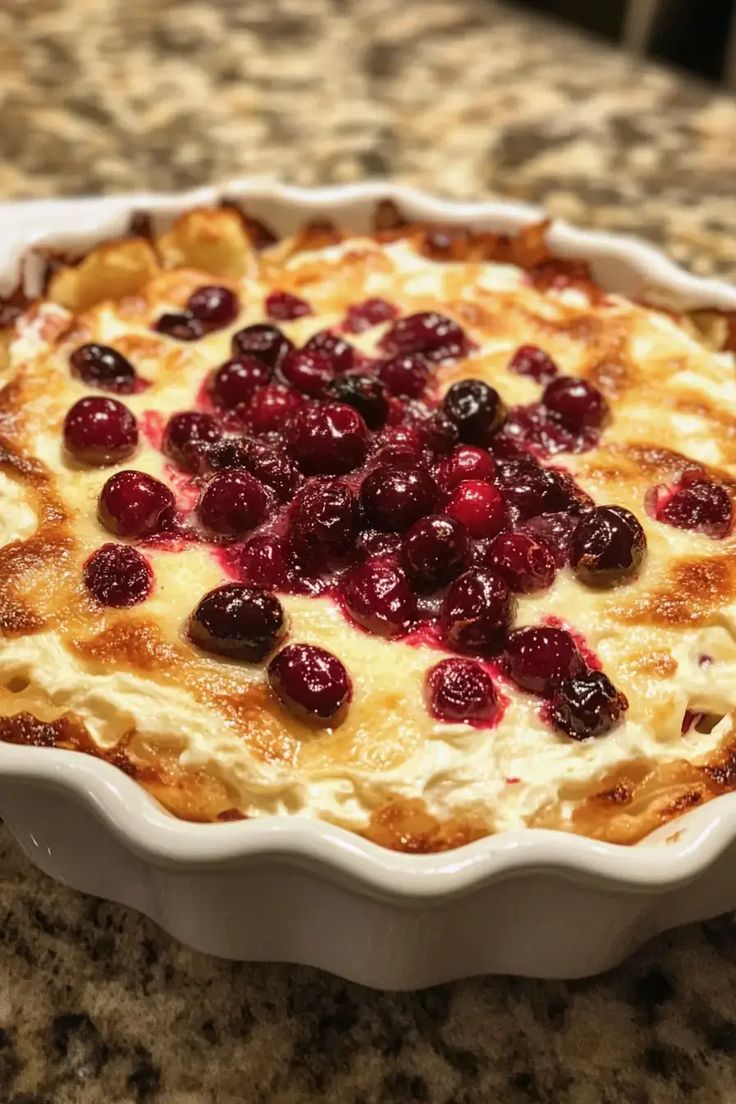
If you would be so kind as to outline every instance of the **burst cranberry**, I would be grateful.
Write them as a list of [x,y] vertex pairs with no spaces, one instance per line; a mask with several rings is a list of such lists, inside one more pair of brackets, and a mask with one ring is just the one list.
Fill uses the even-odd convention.
[[121,394],[131,393],[136,389],[137,377],[133,366],[128,359],[112,347],[96,343],[87,343],[76,349],[70,356],[70,363],[73,374],[91,386]]
[[568,510],[574,505],[568,484],[560,474],[554,470],[542,467],[532,460],[510,460],[498,463],[496,478],[503,490],[509,506],[518,521],[540,514]]
[[199,288],[190,295],[186,305],[188,312],[210,329],[222,328],[232,323],[237,316],[239,308],[238,299],[234,292],[224,286],[206,285]]
[[506,411],[504,403],[496,390],[480,380],[470,379],[460,381],[452,385],[444,397],[443,405],[445,412],[455,423],[458,427],[460,438],[462,442],[482,446],[488,446],[505,421]]
[[498,701],[492,679],[479,663],[466,659],[446,659],[434,666],[427,674],[426,687],[429,711],[436,719],[450,723],[471,722],[488,723],[494,720],[498,712]]
[[197,505],[197,513],[203,525],[213,532],[223,536],[232,537],[240,536],[255,527],[263,518],[266,512],[268,501],[263,485],[248,472],[242,469],[230,469],[218,473],[208,482]]
[[303,349],[290,351],[285,357],[280,369],[281,374],[286,382],[304,394],[314,397],[320,396],[333,378],[335,371],[331,361],[323,353]]
[[388,402],[384,388],[374,377],[360,374],[349,374],[335,377],[325,388],[324,396],[352,407],[361,415],[369,429],[375,430],[384,425],[388,414]]
[[301,396],[280,386],[267,386],[256,392],[250,402],[244,419],[249,427],[255,434],[266,434],[284,430],[292,416],[296,414],[303,407],[304,401]]
[[356,498],[348,486],[339,480],[319,479],[309,483],[298,492],[289,510],[289,537],[296,549],[325,566],[324,560],[344,556],[353,549],[358,533],[359,516]]
[[369,631],[377,635],[390,636],[405,632],[410,626],[417,614],[415,598],[402,568],[389,558],[371,559],[350,570],[341,580],[340,593],[347,609],[353,619]]
[[572,539],[580,520],[580,517],[564,512],[546,513],[529,518],[518,530],[529,535],[544,544],[552,555],[557,568],[569,565]]
[[527,376],[539,383],[545,383],[557,375],[558,371],[557,365],[548,354],[536,346],[530,345],[522,345],[515,352],[508,365],[509,370],[523,376]]
[[578,677],[586,671],[586,664],[571,634],[565,630],[550,626],[519,628],[511,633],[505,647],[504,660],[509,676],[523,689],[547,696],[565,680]]
[[550,709],[550,718],[555,726],[574,739],[583,740],[604,735],[614,727],[628,707],[628,702],[624,694],[618,691],[606,675],[599,671],[589,671],[561,682],[552,698]]
[[441,410],[437,410],[422,421],[418,427],[424,444],[431,452],[437,455],[444,455],[450,453],[458,443],[459,437],[458,426]]
[[471,445],[460,445],[447,457],[440,461],[436,475],[438,486],[445,492],[451,491],[461,483],[467,480],[478,480],[486,482],[492,482],[494,478],[496,467],[493,457],[486,451]]
[[262,483],[274,491],[279,501],[284,502],[290,500],[299,485],[300,475],[296,467],[286,453],[277,447],[258,440],[237,439],[232,442],[227,442],[237,454],[240,463],[228,464],[219,464],[219,468],[230,467],[242,467],[246,469]]
[[318,727],[336,726],[345,718],[352,695],[352,685],[344,665],[331,653],[317,646],[309,644],[292,644],[283,649],[269,664],[268,675],[272,690],[284,706],[303,722]]
[[313,335],[304,346],[304,352],[318,353],[327,359],[331,366],[334,374],[341,374],[351,370],[354,366],[355,352],[353,346],[338,335],[329,330],[323,330]]
[[443,600],[440,615],[440,626],[445,640],[450,647],[457,651],[493,654],[501,648],[513,621],[516,605],[515,600],[500,575],[490,571],[474,568],[467,571],[453,582]]
[[352,470],[364,461],[368,447],[368,433],[366,425],[359,413],[351,407],[341,403],[327,403],[321,406],[309,406],[298,412],[290,421],[288,435],[290,452],[303,472],[307,474],[341,474]]
[[571,564],[578,578],[589,586],[607,587],[632,578],[638,573],[646,550],[646,538],[643,530],[635,515],[625,508],[616,506],[604,506],[594,508],[582,518],[574,534],[571,545]]
[[129,607],[145,600],[151,591],[153,574],[148,561],[134,548],[124,544],[106,543],[91,554],[84,564],[83,572],[85,585],[96,600],[104,606],[119,608]]
[[609,412],[608,404],[599,390],[587,381],[579,378],[563,376],[555,379],[548,383],[542,395],[542,403],[567,429],[574,431],[580,431],[587,428],[597,429],[603,426],[608,418]]
[[442,515],[429,515],[414,523],[404,536],[401,546],[401,561],[411,581],[418,590],[432,592],[443,586],[459,575],[466,565],[469,554],[469,543],[466,530],[459,522]]
[[372,298],[349,307],[346,313],[344,328],[350,333],[360,333],[373,326],[396,318],[398,314],[397,308],[385,300],[378,298]]
[[429,369],[424,359],[416,355],[404,355],[394,357],[379,363],[376,374],[380,380],[391,394],[403,397],[414,398],[420,397],[425,391],[429,377]]
[[180,341],[196,341],[207,333],[207,326],[193,315],[187,312],[166,312],[160,316],[154,324],[154,329],[158,332]]
[[278,321],[284,321],[293,320],[311,314],[312,310],[310,306],[304,299],[285,291],[274,291],[268,295],[265,301],[265,310],[269,318]]
[[437,312],[429,311],[414,314],[397,320],[381,340],[381,347],[391,353],[399,355],[419,353],[433,362],[465,356],[469,347],[466,337],[460,326],[453,320]]
[[172,520],[175,506],[175,499],[172,490],[155,477],[143,472],[132,470],[125,470],[112,475],[103,486],[98,499],[98,516],[101,523],[108,531],[120,537],[142,538],[162,529]]
[[162,440],[162,451],[185,470],[198,471],[201,465],[202,448],[219,441],[220,431],[214,418],[209,414],[197,411],[185,411],[172,416],[167,423]]
[[436,486],[431,476],[421,468],[379,467],[369,474],[362,483],[360,491],[360,501],[369,524],[375,528],[387,531],[403,531],[420,518],[431,511],[436,498]]
[[731,497],[724,486],[701,480],[695,480],[676,489],[657,514],[657,520],[681,529],[696,531],[717,539],[726,537],[731,530],[733,509]]
[[278,327],[265,323],[260,323],[246,327],[233,334],[231,347],[234,356],[247,358],[254,357],[272,369],[278,368],[286,355],[294,346],[290,340]]
[[358,537],[356,543],[356,558],[364,561],[372,558],[383,557],[397,554],[401,546],[401,536],[396,533],[388,533],[375,530],[364,530]]
[[265,588],[237,583],[228,583],[213,589],[202,598],[190,618],[188,630],[190,640],[199,647],[209,652],[254,662],[261,660],[272,651],[285,634],[286,622],[284,611],[278,599]]
[[471,537],[478,538],[491,537],[505,529],[509,523],[509,516],[504,496],[496,486],[477,480],[466,480],[454,489],[443,509],[446,514],[463,525]]
[[76,460],[86,464],[101,466],[118,463],[132,455],[138,443],[138,431],[136,419],[130,410],[117,400],[99,397],[86,397],[77,401],[66,414],[63,427],[63,437],[66,450]]
[[243,576],[248,582],[273,589],[283,589],[289,580],[290,568],[285,543],[282,538],[271,534],[258,534],[250,539],[243,549],[240,561],[240,566]]
[[476,564],[496,570],[504,579],[514,593],[534,593],[549,587],[554,580],[556,569],[555,561],[550,551],[543,543],[524,533],[501,533],[489,542],[482,542],[482,546],[475,549],[474,560]]
[[371,458],[375,465],[407,468],[428,466],[428,457],[422,448],[417,429],[412,426],[390,426],[382,434],[374,439],[374,445],[378,447]]
[[263,387],[270,381],[271,369],[260,360],[254,357],[239,356],[230,359],[220,366],[211,378],[210,389],[215,403],[222,408],[229,410],[241,404],[248,403],[258,389]]

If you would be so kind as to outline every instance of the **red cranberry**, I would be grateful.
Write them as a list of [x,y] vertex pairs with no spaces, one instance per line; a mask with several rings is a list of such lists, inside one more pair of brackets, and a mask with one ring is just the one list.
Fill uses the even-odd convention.
[[301,392],[312,397],[319,397],[333,378],[335,373],[333,365],[326,355],[316,351],[296,350],[289,351],[284,359],[280,371],[285,381]]
[[324,394],[329,398],[352,407],[362,416],[368,428],[374,430],[384,425],[388,414],[388,403],[384,388],[374,377],[360,374],[349,374],[335,377],[326,387]]
[[445,395],[443,403],[445,412],[458,426],[460,438],[464,443],[487,446],[504,423],[506,416],[506,408],[497,391],[482,381],[474,379],[466,379],[453,384]]
[[428,672],[426,683],[429,711],[436,719],[450,723],[473,722],[491,722],[498,714],[498,702],[492,679],[480,664],[472,660],[451,658],[441,661]]
[[443,515],[430,515],[415,522],[404,536],[401,546],[401,561],[410,579],[418,590],[432,592],[445,585],[461,573],[466,565],[469,554],[469,544],[466,530],[459,522]]
[[222,585],[208,592],[199,603],[191,616],[188,629],[190,640],[199,647],[209,652],[254,662],[259,661],[272,651],[285,634],[286,622],[284,611],[278,599],[266,589],[235,582]]
[[501,648],[513,621],[516,607],[515,600],[500,575],[490,571],[473,568],[463,574],[452,583],[443,600],[440,615],[440,626],[445,640],[450,647],[457,651],[493,654]]
[[401,536],[396,533],[387,533],[374,530],[364,530],[358,537],[356,543],[356,555],[358,559],[363,561],[368,559],[393,555],[397,554],[401,546]]
[[625,508],[617,506],[603,506],[592,509],[580,521],[571,542],[571,562],[574,572],[580,580],[590,586],[607,587],[632,578],[638,573],[646,550],[646,536],[634,514]]
[[249,402],[257,390],[263,387],[270,381],[271,369],[260,360],[254,357],[239,356],[232,358],[221,365],[213,375],[210,385],[212,396],[217,405],[228,410]]
[[344,327],[350,333],[360,333],[373,326],[396,318],[398,314],[397,308],[385,300],[378,298],[372,298],[351,306],[347,309]]
[[557,375],[558,371],[557,365],[548,354],[536,346],[530,345],[522,345],[515,352],[508,365],[509,370],[523,376],[529,377],[539,383],[545,383]]
[[268,317],[277,321],[284,321],[293,320],[312,313],[311,306],[303,299],[286,291],[274,291],[268,295],[265,301],[265,309]]
[[381,347],[393,354],[399,355],[420,353],[428,359],[435,362],[465,356],[468,349],[468,342],[462,329],[455,321],[437,312],[429,311],[414,314],[397,320],[381,340]]
[[214,418],[209,414],[197,411],[186,411],[172,415],[165,428],[162,443],[162,451],[182,468],[191,471],[199,471],[201,466],[202,446],[207,446],[220,440],[220,431]]
[[461,483],[467,480],[478,480],[486,482],[492,482],[495,475],[496,465],[492,456],[484,450],[471,445],[458,445],[449,456],[441,460],[437,468],[436,476],[439,487],[446,492],[451,491]]
[[560,568],[568,565],[570,561],[570,550],[572,538],[580,520],[578,516],[563,512],[542,514],[528,519],[523,525],[519,526],[518,532],[527,534],[545,545],[553,557],[556,567]]
[[560,683],[552,698],[550,709],[550,718],[556,727],[574,739],[583,740],[604,735],[614,727],[628,707],[628,702],[624,694],[618,691],[605,674],[599,671],[589,671]]
[[99,397],[86,397],[77,401],[66,414],[63,427],[64,444],[67,451],[74,459],[86,464],[102,466],[118,463],[132,455],[138,443],[138,429],[135,417],[125,405],[114,399]]
[[174,494],[164,483],[149,474],[133,470],[125,470],[112,475],[103,485],[98,501],[98,516],[101,523],[109,532],[122,537],[142,538],[162,529],[172,520],[175,506]]
[[188,312],[166,312],[159,317],[154,324],[154,330],[179,341],[196,341],[208,332],[208,327],[200,320]]
[[549,587],[554,580],[556,572],[555,560],[546,545],[524,533],[518,532],[510,533],[501,533],[489,542],[482,542],[483,546],[475,551],[474,562],[479,566],[487,567],[497,571],[504,579],[511,590],[516,593],[534,593]]
[[266,512],[268,501],[263,485],[244,469],[228,469],[213,476],[205,487],[197,506],[197,513],[203,525],[212,532],[229,537],[238,537],[252,529],[262,520]]
[[380,380],[391,394],[404,397],[417,398],[423,394],[426,388],[429,377],[429,369],[424,359],[416,355],[404,355],[394,357],[379,363],[376,373]]
[[301,396],[280,386],[267,386],[255,393],[249,404],[245,420],[251,431],[257,434],[266,434],[284,430],[292,416],[302,409],[304,402]]
[[254,357],[272,369],[278,368],[286,355],[294,346],[290,340],[279,328],[266,323],[260,323],[246,327],[236,332],[232,338],[232,352],[235,357],[249,358]]
[[351,370],[354,366],[355,352],[353,346],[338,335],[329,330],[322,330],[312,336],[305,344],[304,351],[310,353],[318,353],[322,356],[327,358],[332,368],[332,374],[341,374]]
[[578,677],[586,671],[586,664],[571,634],[565,630],[550,626],[519,628],[511,633],[506,644],[504,656],[506,668],[510,677],[523,689],[547,696],[565,680]]
[[424,444],[432,452],[437,455],[444,455],[450,453],[458,443],[459,437],[458,426],[441,410],[437,410],[419,424],[419,430]]
[[283,589],[289,580],[290,570],[284,539],[271,534],[258,534],[250,539],[244,547],[241,555],[240,566],[243,576],[248,582],[273,589]]
[[725,538],[731,530],[732,524],[733,507],[730,495],[724,486],[702,480],[695,480],[676,489],[657,514],[657,520],[681,529],[696,531],[717,539]]
[[298,412],[290,421],[288,435],[290,452],[303,472],[307,474],[343,474],[359,466],[365,458],[368,447],[368,432],[364,420],[356,410],[344,404],[331,402],[320,406],[309,406]]
[[269,682],[273,691],[282,704],[302,722],[318,727],[337,726],[344,720],[352,695],[352,685],[344,665],[331,653],[317,646],[309,644],[292,644],[285,648],[271,660],[268,669]]
[[136,390],[137,378],[135,370],[129,360],[111,346],[95,343],[87,343],[78,348],[69,356],[72,373],[88,385],[121,394],[127,394]]
[[376,529],[388,531],[404,531],[417,520],[431,511],[436,498],[436,486],[431,476],[424,469],[417,468],[379,467],[370,473],[363,481],[360,491],[360,500],[367,522]]
[[91,554],[84,564],[83,572],[85,585],[96,600],[104,606],[119,608],[129,607],[145,600],[150,593],[153,581],[153,574],[149,563],[139,551],[129,545],[106,543]]
[[608,404],[599,390],[585,380],[573,377],[563,376],[552,380],[545,388],[542,395],[542,404],[569,430],[580,431],[586,428],[599,429],[607,421],[609,414]]
[[190,295],[186,305],[188,312],[210,329],[223,328],[233,322],[237,316],[239,309],[238,299],[234,292],[222,286],[206,285],[199,288]]
[[516,519],[523,520],[539,514],[568,510],[574,505],[568,483],[558,472],[541,466],[532,460],[508,460],[497,463],[496,480],[502,488],[508,503]]
[[446,514],[463,525],[472,538],[492,537],[507,527],[509,523],[509,516],[504,496],[496,486],[477,480],[468,480],[461,483],[452,492],[443,510]]
[[340,480],[319,479],[309,483],[297,493],[289,511],[289,536],[293,546],[311,559],[318,559],[323,568],[326,560],[344,556],[353,549],[358,533],[359,513],[356,499],[349,487]]
[[234,466],[245,468],[262,483],[271,488],[281,503],[290,500],[298,487],[300,480],[299,472],[286,453],[276,447],[259,440],[242,439],[227,443],[237,445],[232,451],[237,452],[240,462],[232,465],[219,464],[221,468]]
[[341,580],[340,593],[348,611],[355,621],[374,634],[388,636],[399,634],[407,630],[415,619],[417,614],[415,598],[404,572],[390,557],[370,560],[351,569]]
[[371,459],[375,465],[385,467],[400,467],[405,468],[420,467],[424,468],[428,466],[428,458],[420,443],[419,434],[415,427],[409,426],[388,427],[379,437],[374,438],[374,445],[378,446]]

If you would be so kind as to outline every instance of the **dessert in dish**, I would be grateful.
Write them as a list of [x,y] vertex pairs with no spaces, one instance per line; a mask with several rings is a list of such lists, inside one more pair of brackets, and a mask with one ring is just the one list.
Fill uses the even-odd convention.
[[552,257],[541,224],[516,237],[403,222],[397,211],[380,207],[373,232],[357,236],[320,223],[279,241],[241,212],[227,208],[190,211],[162,233],[140,232],[76,258],[53,258],[43,296],[7,305],[1,412],[0,737],[6,741],[65,747],[104,757],[133,776],[175,815],[200,822],[279,814],[321,817],[399,850],[438,851],[510,827],[544,825],[626,844],[736,783],[733,749],[736,565],[732,527],[736,409],[732,319],[675,315],[602,292],[583,263]]

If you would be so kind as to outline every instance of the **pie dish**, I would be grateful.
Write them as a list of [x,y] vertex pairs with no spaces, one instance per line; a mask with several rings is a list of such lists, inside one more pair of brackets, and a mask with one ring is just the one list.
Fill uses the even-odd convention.
[[[0,682],[0,803],[12,829],[41,866],[74,885],[139,906],[194,946],[237,957],[309,961],[376,985],[417,985],[484,969],[566,976],[607,966],[651,931],[734,903],[726,862],[732,844],[734,667],[732,491],[736,462],[732,442],[735,294],[722,285],[685,276],[648,247],[546,224],[538,213],[506,205],[457,207],[386,185],[312,192],[237,184],[217,193],[19,206],[4,257],[3,493]],[[564,924],[579,905],[597,931],[570,948]],[[334,930],[348,918],[370,941],[365,960]],[[309,915],[298,925],[281,902]]]

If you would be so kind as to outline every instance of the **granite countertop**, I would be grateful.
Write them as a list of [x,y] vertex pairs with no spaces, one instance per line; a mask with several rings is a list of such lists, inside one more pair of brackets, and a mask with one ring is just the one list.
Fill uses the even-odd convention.
[[[73,0],[4,0],[0,16],[0,198],[137,189],[175,189],[236,175],[267,174],[303,184],[389,175],[456,197],[509,196],[542,202],[554,214],[586,224],[642,233],[696,271],[736,276],[734,177],[736,107],[731,99],[651,65],[641,66],[579,35],[481,0],[215,0]],[[736,928],[728,917],[661,937],[604,978],[569,983],[479,979],[403,996],[371,992],[303,968],[222,963],[186,950],[130,910],[86,898],[55,885],[32,868],[0,829],[0,1101],[4,1104],[88,1104],[151,1101],[179,1104],[338,1101],[342,1104],[487,1104],[673,1104],[686,1100],[708,1104],[736,1100]]]

